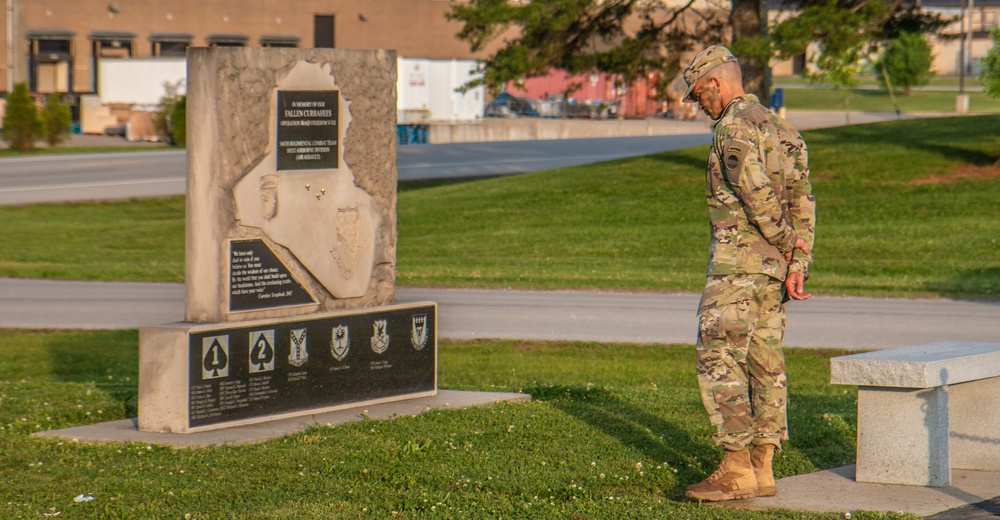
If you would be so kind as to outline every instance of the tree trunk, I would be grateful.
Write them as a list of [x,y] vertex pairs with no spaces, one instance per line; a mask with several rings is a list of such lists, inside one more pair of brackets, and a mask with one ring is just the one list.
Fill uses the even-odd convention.
[[[732,7],[730,17],[730,23],[732,27],[732,38],[733,42],[749,38],[763,38],[766,34],[766,0],[732,0]],[[763,104],[769,105],[770,99],[770,70],[766,60],[757,59],[751,56],[737,55],[743,74],[744,91],[757,95]]]

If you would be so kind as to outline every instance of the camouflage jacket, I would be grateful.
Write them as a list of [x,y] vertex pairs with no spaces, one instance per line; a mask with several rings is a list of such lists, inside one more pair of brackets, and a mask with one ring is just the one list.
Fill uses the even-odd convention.
[[761,105],[754,95],[746,95],[731,101],[714,127],[714,137],[707,168],[706,183],[712,237],[707,275],[739,274],[765,274],[783,281],[788,272],[806,272],[811,258],[798,250],[794,250],[791,262],[785,260],[784,253],[791,251],[797,239],[801,237],[812,252],[815,224],[815,200],[811,193],[806,145],[799,133],[788,123]]

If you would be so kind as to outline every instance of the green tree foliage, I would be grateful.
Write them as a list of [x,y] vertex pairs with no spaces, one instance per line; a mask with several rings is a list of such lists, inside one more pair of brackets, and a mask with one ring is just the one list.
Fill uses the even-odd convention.
[[744,88],[766,101],[769,91],[764,64],[775,56],[788,58],[804,51],[809,44],[817,44],[821,51],[812,64],[817,81],[830,81],[845,93],[845,103],[853,90],[860,60],[876,50],[880,43],[903,32],[934,32],[949,22],[941,17],[924,13],[912,0],[796,0],[789,8],[790,18],[769,29],[760,22],[765,19],[763,5],[777,5],[763,0],[731,0],[730,9],[695,10],[693,1],[674,3],[645,0],[471,0],[453,5],[448,17],[464,24],[457,36],[469,42],[473,51],[482,51],[497,43],[500,47],[485,61],[482,78],[470,82],[467,87],[485,85],[495,93],[510,81],[518,82],[558,69],[577,75],[594,72],[617,75],[626,84],[650,71],[660,71],[658,92],[668,92],[667,86],[678,76],[690,54],[710,44],[727,43],[739,58],[744,71]]
[[[979,78],[984,85],[984,89],[988,96],[992,98],[1000,98],[1000,29],[994,28],[991,33],[992,46],[982,61]],[[1000,158],[998,158],[995,165],[1000,168]]]
[[70,133],[72,118],[71,110],[69,104],[62,99],[62,96],[56,93],[47,95],[41,113],[41,118],[43,129],[43,133],[48,144],[53,147],[59,145],[67,139]]
[[12,92],[7,96],[4,116],[2,122],[2,139],[9,143],[12,149],[24,152],[33,150],[35,141],[44,136],[42,124],[38,109],[30,95],[26,83],[19,83],[14,85]]
[[903,87],[906,96],[912,96],[912,87],[927,84],[932,76],[931,66],[933,59],[931,47],[922,34],[904,32],[886,44],[882,51],[879,61],[875,64],[876,70],[887,75],[892,84],[899,87]]
[[938,15],[925,13],[915,5],[904,5],[903,0],[887,2],[882,0],[806,0],[797,7],[796,15],[773,25],[770,30],[771,42],[778,57],[786,59],[805,51],[812,43],[819,51],[810,55],[809,68],[805,74],[814,82],[830,84],[842,94],[848,121],[851,96],[859,84],[858,75],[863,69],[863,61],[876,54],[885,41],[899,37],[903,32],[918,34],[940,30],[950,21]]
[[984,86],[986,93],[993,98],[1000,98],[1000,29],[993,29],[991,32],[992,46],[981,63],[980,79]]
[[551,69],[559,69],[572,74],[600,73],[618,75],[626,85],[651,71],[661,72],[658,92],[667,92],[667,86],[687,64],[680,63],[684,53],[700,48],[704,42],[718,43],[724,41],[725,15],[711,16],[692,10],[692,2],[681,3],[676,7],[646,0],[557,0],[514,2],[506,0],[471,0],[466,3],[455,3],[448,18],[465,24],[457,36],[469,42],[473,51],[480,51],[503,39],[502,45],[486,61],[482,77],[469,83],[467,87],[484,85],[493,93],[499,92],[508,81],[520,81],[545,74]]
[[174,104],[170,116],[170,134],[174,145],[181,147],[186,147],[186,96],[180,96]]
[[811,54],[809,67],[805,73],[812,82],[830,84],[842,95],[846,114],[849,122],[849,105],[851,96],[859,84],[858,75],[861,69],[860,60],[871,52],[874,44],[872,35],[888,16],[891,11],[889,5],[877,0],[870,2],[861,2],[856,9],[845,9],[838,0],[824,0],[803,5],[797,16],[776,24],[771,31],[773,42],[779,56],[786,58],[805,51],[810,44],[815,44],[819,51]]
[[172,118],[175,111],[175,106],[182,97],[179,93],[181,83],[179,80],[177,83],[163,82],[164,94],[160,99],[159,104],[159,109],[154,116],[153,123],[160,136],[172,144],[177,144],[173,134],[172,125]]

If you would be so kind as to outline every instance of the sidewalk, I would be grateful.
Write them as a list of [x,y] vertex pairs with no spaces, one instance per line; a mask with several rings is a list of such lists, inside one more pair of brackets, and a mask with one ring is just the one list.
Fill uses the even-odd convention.
[[[73,147],[119,147],[163,149],[168,149],[169,147],[162,143],[140,141],[132,142],[126,140],[120,136],[114,136],[83,134],[70,134],[67,141],[57,146],[58,148]],[[49,148],[48,144],[43,141],[36,142],[36,149],[44,149]],[[6,141],[0,140],[0,149],[6,149],[10,146]]]

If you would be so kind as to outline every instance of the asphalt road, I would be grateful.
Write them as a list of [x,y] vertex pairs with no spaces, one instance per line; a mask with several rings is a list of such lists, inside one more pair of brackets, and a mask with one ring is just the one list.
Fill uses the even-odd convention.
[[[112,153],[62,156],[55,155],[5,159],[0,160],[0,205],[91,200],[106,200],[183,195],[186,188],[186,156],[184,151],[145,151],[141,153]],[[397,169],[400,181],[471,177],[513,174],[648,154],[710,142],[710,134],[512,142],[466,143],[399,147],[397,157]]]
[[[398,302],[435,301],[439,306],[439,337],[451,339],[493,338],[653,343],[694,343],[698,294],[627,293],[572,291],[532,291],[422,288],[398,287],[396,294]],[[789,303],[786,345],[797,347],[831,347],[849,349],[879,349],[941,341],[1000,342],[1000,303],[941,300],[907,300],[823,297],[817,296],[807,301]],[[180,284],[48,281],[0,278],[0,328],[87,329],[120,329],[182,321],[184,317],[184,286]]]

